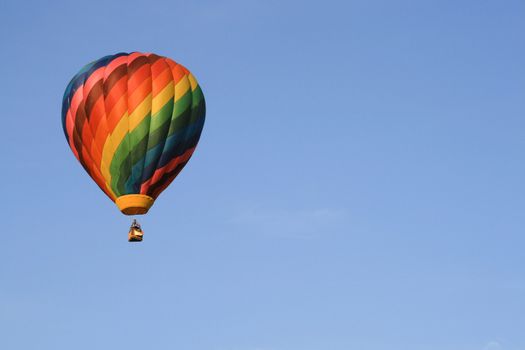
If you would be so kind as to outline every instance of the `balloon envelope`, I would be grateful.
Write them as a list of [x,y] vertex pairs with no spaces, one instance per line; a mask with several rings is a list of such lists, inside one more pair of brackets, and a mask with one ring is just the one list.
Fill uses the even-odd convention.
[[107,196],[114,200],[124,214],[142,214],[146,212],[160,193],[171,183],[190,159],[198,143],[205,119],[205,103],[203,94],[194,76],[183,66],[168,58],[149,53],[132,52],[106,56],[83,67],[71,80],[64,93],[62,111],[62,124],[67,141],[72,151],[87,172]]

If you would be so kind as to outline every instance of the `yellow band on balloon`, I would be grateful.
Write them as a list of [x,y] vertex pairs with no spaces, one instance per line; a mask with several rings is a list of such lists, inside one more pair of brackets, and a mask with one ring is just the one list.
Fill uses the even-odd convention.
[[117,198],[115,202],[121,212],[126,215],[135,215],[146,214],[153,204],[155,200],[151,197],[146,195],[138,194],[131,194],[129,195],[124,195]]

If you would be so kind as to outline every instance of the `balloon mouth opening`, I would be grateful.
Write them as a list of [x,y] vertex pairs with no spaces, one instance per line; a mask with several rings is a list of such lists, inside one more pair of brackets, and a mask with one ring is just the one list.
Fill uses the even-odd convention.
[[146,214],[153,204],[155,200],[151,197],[146,195],[136,194],[132,194],[128,195],[124,195],[119,197],[115,200],[116,205],[123,214],[128,215],[137,215]]

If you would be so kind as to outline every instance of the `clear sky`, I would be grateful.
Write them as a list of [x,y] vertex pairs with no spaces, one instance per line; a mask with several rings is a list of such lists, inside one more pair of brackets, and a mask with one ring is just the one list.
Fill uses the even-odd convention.
[[[0,7],[2,136],[1,140],[0,349],[90,350],[95,349],[278,350],[525,350],[525,40],[525,1],[476,0],[244,1],[32,1],[2,0]],[[68,81],[86,62],[120,51],[145,51],[168,56],[189,67],[201,83],[207,102],[207,118],[199,147],[187,167],[141,221],[146,234],[143,244],[126,243],[130,218],[123,216],[86,175],[66,144],[60,122],[61,98]]]

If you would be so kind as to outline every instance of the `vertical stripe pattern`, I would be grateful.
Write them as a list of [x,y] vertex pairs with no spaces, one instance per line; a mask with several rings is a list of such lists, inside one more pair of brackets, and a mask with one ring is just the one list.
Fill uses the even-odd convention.
[[205,121],[205,101],[200,87],[194,77],[186,68],[170,59],[150,53],[133,52],[106,56],[83,67],[72,79],[65,90],[62,107],[62,126],[67,141],[72,151],[85,170],[97,184],[113,201],[120,196],[130,194],[145,194],[155,199],[174,179],[190,159],[198,143]]

